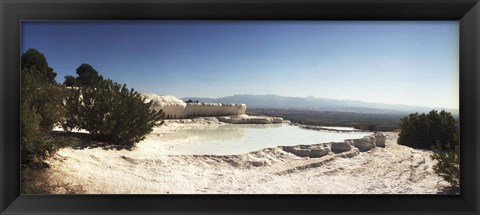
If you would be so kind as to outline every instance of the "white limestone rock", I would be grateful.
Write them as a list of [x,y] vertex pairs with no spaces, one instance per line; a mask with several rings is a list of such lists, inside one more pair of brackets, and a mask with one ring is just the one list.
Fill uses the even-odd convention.
[[237,115],[241,115],[245,114],[246,108],[246,104],[233,104],[211,103],[187,103],[173,96],[163,95],[149,94],[145,93],[141,95],[146,99],[146,103],[147,102],[153,101],[152,108],[157,111],[162,110],[165,114],[165,119],[182,119],[196,117],[209,117],[220,116]]
[[352,148],[352,150],[345,152],[339,154],[340,157],[345,158],[351,158],[359,155],[360,153],[359,149],[357,148]]
[[154,101],[153,102],[152,107],[155,111],[159,111],[162,110],[164,113],[166,118],[168,119],[179,118],[181,117],[187,105],[185,102],[173,96],[170,96],[166,95],[162,96],[154,94],[142,94],[146,100],[146,102]]
[[293,154],[300,157],[305,157],[316,158],[324,156],[331,152],[330,148],[323,145],[300,145],[296,146],[283,146],[281,149],[285,151]]
[[356,139],[350,140],[348,141],[352,141],[354,147],[358,148],[360,151],[361,152],[369,151],[371,149],[375,147],[376,147],[375,142],[375,138],[373,135],[369,135],[360,139]]
[[350,151],[352,148],[351,144],[351,140],[347,140],[343,142],[332,142],[331,145],[331,151],[335,153],[341,153],[346,151]]
[[212,103],[187,103],[185,110],[180,117],[185,118],[196,117],[213,116],[221,116],[236,115],[240,115],[245,114],[246,108],[246,104],[234,104]]

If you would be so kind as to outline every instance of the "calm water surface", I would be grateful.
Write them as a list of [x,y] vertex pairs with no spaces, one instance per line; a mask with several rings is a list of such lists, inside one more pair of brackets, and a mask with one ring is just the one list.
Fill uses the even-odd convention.
[[284,124],[268,125],[238,124],[231,124],[227,125],[208,125],[184,126],[167,133],[153,133],[154,139],[164,146],[164,150],[165,154],[225,155],[242,154],[266,148],[281,146],[307,145],[312,144],[343,141],[346,139],[351,139],[360,138],[372,133],[362,132],[335,132],[310,130]]

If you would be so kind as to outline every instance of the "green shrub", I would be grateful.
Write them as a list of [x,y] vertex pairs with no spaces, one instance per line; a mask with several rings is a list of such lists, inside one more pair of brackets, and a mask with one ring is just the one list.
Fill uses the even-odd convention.
[[82,101],[80,94],[80,90],[77,86],[73,88],[67,88],[66,91],[66,95],[64,98],[63,105],[65,112],[64,118],[63,119],[61,123],[62,128],[66,131],[71,131],[74,129],[79,129],[84,127],[82,124],[82,118],[83,114],[81,114],[82,108]]
[[21,159],[22,165],[28,165],[39,162],[55,151],[56,147],[52,140],[47,137],[53,128],[54,124],[59,121],[63,113],[61,102],[63,94],[63,90],[54,80],[56,73],[54,73],[52,68],[48,67],[48,63],[43,55],[33,48],[22,54],[21,77],[21,98],[20,102],[21,108],[20,112],[21,116],[20,120],[21,128]]
[[55,150],[54,146],[51,141],[46,141],[45,135],[40,127],[41,117],[34,109],[29,109],[25,103],[21,106],[21,117],[20,121],[21,125],[21,164],[31,164],[35,163],[40,162],[44,159]]
[[455,145],[458,145],[458,128],[456,124],[456,121],[451,114],[445,111],[438,112],[433,110],[426,114],[422,114],[414,113],[401,119],[399,126],[401,130],[399,134],[398,144],[423,149],[431,149],[436,146],[438,141],[438,145],[441,150],[450,149],[454,149]]
[[460,147],[456,145],[454,150],[437,150],[431,157],[439,162],[432,167],[436,173],[453,187],[458,188],[460,183]]
[[21,77],[21,103],[24,103],[28,105],[22,110],[29,111],[33,109],[40,115],[40,126],[43,132],[48,132],[52,130],[54,124],[58,122],[63,113],[61,102],[63,97],[63,89],[55,80],[56,73],[54,73],[52,68],[49,67],[45,57],[41,53],[34,49],[29,49],[24,53],[22,54]]
[[137,92],[133,90],[107,79],[100,81],[92,86],[87,86],[70,89],[67,97],[65,101],[66,118],[62,126],[66,129],[85,129],[99,141],[105,141],[117,145],[131,147],[136,143],[144,139],[146,135],[152,131],[154,126],[160,125],[164,115],[162,112],[158,112],[151,109],[152,102],[146,104],[144,98]]
[[414,148],[433,149],[434,153],[431,157],[438,162],[432,167],[436,173],[453,187],[458,187],[460,180],[460,157],[459,134],[458,124],[451,114],[445,111],[438,112],[433,110],[427,114],[421,114],[415,113],[401,119],[401,122],[399,126],[401,128],[401,132],[399,133],[398,144],[409,146]]

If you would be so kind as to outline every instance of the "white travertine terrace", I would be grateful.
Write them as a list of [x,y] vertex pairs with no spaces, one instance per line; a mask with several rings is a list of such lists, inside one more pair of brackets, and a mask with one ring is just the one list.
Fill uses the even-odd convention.
[[188,103],[181,117],[182,118],[198,117],[205,116],[218,116],[237,115],[241,115],[245,114],[246,108],[246,104],[235,104],[215,103]]
[[152,108],[156,111],[164,110],[162,111],[165,113],[165,118],[180,118],[180,117],[183,113],[187,105],[185,102],[173,96],[161,96],[154,94],[141,94],[146,98],[146,102],[148,102],[153,101]]
[[241,115],[245,114],[246,108],[246,104],[234,104],[212,103],[187,103],[173,96],[164,95],[148,94],[142,94],[146,99],[147,102],[153,101],[152,108],[157,111],[162,110],[165,114],[165,118],[170,119],[178,119],[196,117],[215,116]]

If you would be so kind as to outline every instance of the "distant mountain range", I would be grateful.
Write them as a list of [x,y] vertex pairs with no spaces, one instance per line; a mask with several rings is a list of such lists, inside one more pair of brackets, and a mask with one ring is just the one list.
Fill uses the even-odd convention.
[[242,103],[247,105],[247,109],[252,108],[279,109],[296,109],[305,110],[328,111],[364,113],[400,114],[418,112],[428,112],[433,109],[438,110],[445,110],[455,115],[458,115],[459,110],[446,108],[437,108],[418,106],[414,106],[398,104],[390,104],[374,103],[352,100],[344,100],[330,99],[311,97],[290,97],[275,95],[234,95],[232,96],[217,98],[186,97],[181,99],[186,101],[190,99],[195,101],[211,103]]

